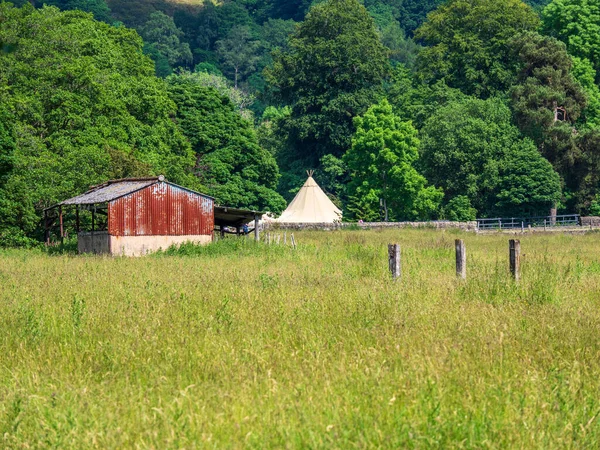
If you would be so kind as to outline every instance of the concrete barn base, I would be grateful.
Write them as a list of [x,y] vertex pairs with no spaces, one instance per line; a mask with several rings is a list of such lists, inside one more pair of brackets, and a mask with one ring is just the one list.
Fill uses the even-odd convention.
[[198,244],[209,244],[212,240],[212,235],[193,235],[171,236],[114,236],[110,235],[106,232],[96,232],[92,233],[78,233],[78,253],[108,254],[115,256],[142,256],[151,253],[160,249],[166,249],[173,245],[180,245],[187,242]]

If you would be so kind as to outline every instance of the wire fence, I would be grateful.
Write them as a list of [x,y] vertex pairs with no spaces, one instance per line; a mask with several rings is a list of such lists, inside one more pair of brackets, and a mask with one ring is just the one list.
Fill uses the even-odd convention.
[[513,218],[493,218],[477,219],[477,230],[512,229],[539,228],[570,227],[582,225],[580,215],[576,214],[568,215],[544,216],[533,217]]

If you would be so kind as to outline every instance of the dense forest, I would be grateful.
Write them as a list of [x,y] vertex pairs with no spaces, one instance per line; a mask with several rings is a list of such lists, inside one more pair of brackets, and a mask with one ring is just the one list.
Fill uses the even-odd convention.
[[306,169],[315,169],[315,177],[348,220],[468,220],[478,217],[546,215],[553,206],[564,212],[600,214],[600,4],[586,0],[331,0],[233,0],[215,3],[199,0],[18,0],[0,3],[0,245],[32,245],[39,238],[42,209],[107,179],[163,173],[171,180],[214,196],[220,204],[281,212],[304,181]]

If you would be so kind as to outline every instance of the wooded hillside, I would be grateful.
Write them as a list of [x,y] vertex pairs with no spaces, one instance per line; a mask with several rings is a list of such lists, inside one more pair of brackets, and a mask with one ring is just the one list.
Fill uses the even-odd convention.
[[217,3],[189,0],[52,0],[44,1],[0,3],[0,243],[27,244],[39,237],[40,211],[46,206],[107,178],[163,173],[170,179],[213,195],[219,203],[281,212],[305,179],[306,169],[316,169],[315,178],[349,220],[466,219],[477,217],[546,215],[552,206],[564,212],[600,213],[600,41],[600,7],[584,0],[529,1],[513,0],[359,0],[293,1],[240,0]]

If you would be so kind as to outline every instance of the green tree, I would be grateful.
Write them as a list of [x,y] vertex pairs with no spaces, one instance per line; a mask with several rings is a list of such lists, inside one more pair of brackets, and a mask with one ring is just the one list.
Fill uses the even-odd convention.
[[573,76],[581,86],[587,100],[587,103],[579,120],[587,126],[600,127],[600,88],[595,82],[596,72],[589,60],[573,57],[573,64],[571,72]]
[[[147,21],[150,15],[157,10],[155,2],[143,1],[106,0],[114,18],[131,27],[140,27]],[[41,4],[45,2],[41,0]]]
[[404,32],[400,27],[398,22],[394,21],[381,30],[381,36],[382,42],[390,51],[390,61],[403,64],[406,67],[415,70],[417,57],[421,47],[410,38],[406,37]]
[[430,85],[420,83],[406,67],[399,65],[394,70],[389,85],[386,90],[388,99],[392,105],[395,113],[403,119],[412,121],[415,127],[420,130],[423,126],[426,120],[440,108],[448,103],[458,101],[467,98],[460,90],[448,87],[442,80]]
[[140,29],[140,33],[146,43],[150,44],[164,56],[172,67],[178,65],[189,66],[192,62],[192,55],[189,44],[180,41],[184,34],[175,24],[172,18],[158,10],[150,15],[148,21]]
[[258,32],[258,27],[250,15],[247,9],[237,1],[235,2],[226,2],[216,9],[218,30],[218,39],[223,39],[227,37],[233,28],[238,27],[247,27],[253,35]]
[[55,6],[63,10],[79,10],[92,13],[95,19],[109,23],[113,22],[110,9],[105,0],[43,0],[34,2],[40,6],[44,4],[51,6]]
[[155,74],[159,77],[164,78],[173,73],[173,69],[170,64],[166,56],[165,56],[158,50],[154,44],[150,44],[146,43],[143,47],[143,51],[145,55],[149,56],[154,62],[155,66]]
[[269,18],[300,21],[304,18],[307,11],[313,2],[312,0],[289,0],[283,1],[261,0],[249,0],[251,1],[245,2],[253,15],[257,17],[260,22],[264,22]]
[[270,153],[259,146],[253,126],[237,112],[228,97],[222,95],[215,89],[197,82],[194,77],[173,75],[168,78],[170,96],[177,105],[177,122],[190,142],[196,155],[196,173],[202,185],[206,187],[207,193],[214,196],[218,203],[236,207],[243,207],[280,213],[285,207],[285,201],[276,191],[279,173],[275,159]]
[[152,61],[142,54],[142,41],[135,31],[95,21],[90,14],[77,11],[60,12],[57,8],[47,7],[37,10],[27,5],[20,9],[0,2],[0,40],[10,45],[15,50],[0,54],[0,97],[10,120],[14,145],[11,152],[9,173],[3,173],[0,189],[4,213],[0,240],[5,239],[8,228],[15,241],[39,236],[41,209],[86,190],[92,185],[113,178],[164,173],[171,180],[194,188],[200,186],[190,171],[194,163],[194,155],[185,139],[171,119],[176,105],[169,99],[163,82],[155,77]]
[[291,114],[284,124],[290,139],[289,152],[282,162],[287,170],[294,162],[303,169],[310,167],[316,168],[322,155],[329,154],[340,157],[349,146],[354,129],[352,118],[363,113],[381,94],[382,82],[389,72],[388,53],[381,42],[373,21],[366,9],[356,0],[329,0],[312,7],[305,20],[292,35],[289,42],[289,52],[275,51],[273,66],[266,71],[267,78],[276,94],[276,99],[291,106]]
[[225,39],[221,40],[216,43],[217,53],[226,71],[233,77],[234,83],[234,87],[238,89],[238,81],[245,78],[248,74],[254,70],[260,57],[258,53],[261,44],[258,40],[253,38],[248,27],[235,26],[229,33]]
[[249,108],[254,101],[254,97],[241,89],[233,87],[229,81],[223,76],[219,74],[213,74],[201,71],[197,71],[193,73],[186,71],[180,71],[178,75],[183,78],[188,78],[193,82],[204,86],[211,87],[218,91],[221,95],[227,97],[235,107],[236,111],[246,119],[252,122],[254,119],[253,113]]
[[571,55],[588,59],[597,72],[600,68],[600,3],[594,0],[553,0],[543,11],[542,15],[544,32],[562,41],[567,45],[567,49]]
[[471,98],[449,103],[434,113],[426,122],[422,132],[422,168],[429,181],[443,188],[447,202],[458,196],[465,196],[480,216],[501,215],[530,215],[547,214],[549,210],[560,198],[560,183],[549,162],[540,155],[532,141],[521,136],[518,129],[511,122],[511,111],[502,101],[495,98],[484,100]]
[[589,128],[583,130],[576,135],[576,147],[578,151],[575,158],[570,161],[572,169],[569,172],[569,176],[566,180],[567,189],[575,194],[573,209],[581,213],[585,213],[589,211],[593,205],[593,201],[598,198],[600,187],[600,129],[596,128]]
[[520,0],[450,0],[429,15],[427,20],[415,33],[415,37],[428,45],[419,53],[418,68],[422,79],[428,83],[442,79],[450,87],[458,88],[467,94],[486,98],[492,95],[504,93],[511,85],[514,80],[514,70],[508,43],[514,36],[526,31],[538,29],[539,19],[534,11]]
[[535,146],[530,143],[522,143],[524,145],[508,147],[498,166],[498,178],[494,196],[494,202],[489,213],[493,215],[508,217],[517,217],[541,215],[547,215],[552,207],[556,206],[561,198],[561,180],[548,161],[540,156]]
[[406,32],[412,34],[425,20],[428,14],[442,4],[446,0],[404,0],[402,3],[401,20],[400,24]]
[[[447,0],[403,0],[402,3],[400,19],[400,24],[409,36],[425,21],[428,14],[443,4]],[[525,2],[533,7],[536,11],[547,4],[549,0],[526,0]]]
[[[566,51],[565,44],[550,37],[545,37],[532,33],[523,35],[514,40],[512,45],[520,61],[520,67],[516,84],[511,90],[511,104],[517,124],[524,134],[532,138],[543,156],[548,159],[563,181],[565,190],[569,195],[567,205],[571,210],[583,211],[588,208],[592,198],[596,193],[597,185],[594,189],[587,180],[596,179],[598,167],[595,163],[595,147],[589,142],[597,142],[593,132],[586,130],[586,125],[579,122],[580,117],[589,118],[589,126],[597,121],[599,94],[597,87],[593,82],[593,71],[587,61],[576,59],[576,65],[572,73],[572,60]],[[581,86],[574,75],[578,75],[588,88]]]
[[571,73],[572,61],[565,48],[563,43],[553,38],[542,36],[536,33],[527,33],[519,36],[511,41],[511,48],[519,65],[516,83],[511,90],[512,106],[518,126],[525,135],[531,137],[543,152],[543,143],[550,128],[562,124],[575,124],[586,104],[585,94],[581,87]]
[[267,48],[272,51],[276,49],[280,49],[287,50],[289,37],[294,31],[296,27],[296,22],[292,20],[270,19],[263,24],[261,34]]
[[314,176],[319,185],[323,188],[333,202],[341,209],[346,201],[345,188],[349,181],[349,174],[348,169],[343,159],[335,157],[334,155],[329,154],[323,156],[320,161],[320,171]]
[[451,221],[459,221],[463,222],[476,220],[477,216],[477,210],[471,206],[471,203],[468,197],[463,195],[459,195],[450,199],[447,204],[443,209],[444,218]]
[[385,100],[373,106],[362,116],[355,118],[357,131],[352,140],[352,146],[344,156],[344,161],[348,166],[350,178],[347,188],[350,201],[347,209],[359,219],[374,220],[378,215],[381,206],[383,213],[383,220],[387,222],[390,218],[408,220],[429,218],[436,212],[443,195],[441,191],[426,185],[426,180],[414,167],[419,157],[418,149],[420,144],[417,135],[417,131],[410,122],[403,121],[393,114],[391,105]]
[[278,108],[273,106],[268,106],[263,113],[257,131],[257,136],[261,147],[268,150],[276,159],[281,148],[282,136],[277,132],[281,130],[278,123],[286,118],[290,113],[290,107],[282,107]]
[[15,151],[16,149],[14,116],[9,112],[8,97],[0,95],[0,141],[0,246],[27,244],[27,240],[24,236],[22,230],[26,225],[33,226],[37,220],[28,198],[19,199],[19,192],[13,192],[11,176],[14,166]]

